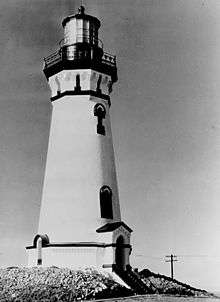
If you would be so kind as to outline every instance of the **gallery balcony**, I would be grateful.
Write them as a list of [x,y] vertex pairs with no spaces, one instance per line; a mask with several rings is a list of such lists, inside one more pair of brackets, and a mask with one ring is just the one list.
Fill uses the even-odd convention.
[[116,58],[117,57],[103,51],[103,45],[101,41],[93,38],[93,40],[89,39],[89,37],[86,36],[82,37],[77,37],[77,41],[72,44],[65,44],[63,40],[61,40],[59,50],[44,58],[44,72],[47,78],[58,72],[62,70],[79,69],[93,69],[99,72],[107,74],[111,76],[113,82],[117,82],[117,75]]

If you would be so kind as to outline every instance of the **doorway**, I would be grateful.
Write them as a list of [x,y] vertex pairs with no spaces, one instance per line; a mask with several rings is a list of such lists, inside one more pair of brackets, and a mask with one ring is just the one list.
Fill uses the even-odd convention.
[[123,270],[125,270],[126,266],[125,268],[125,254],[124,239],[122,235],[121,235],[117,238],[116,243],[115,258],[115,262],[117,267]]

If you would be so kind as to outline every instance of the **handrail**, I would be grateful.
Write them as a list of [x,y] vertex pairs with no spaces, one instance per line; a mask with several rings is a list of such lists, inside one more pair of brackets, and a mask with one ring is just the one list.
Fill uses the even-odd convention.
[[[48,56],[44,58],[45,66],[45,67],[49,67],[57,63],[62,61],[63,59],[66,60],[62,55],[62,48],[60,48],[60,49],[56,51]],[[110,54],[105,52],[103,52],[103,55],[100,61],[100,63],[108,65],[112,67],[116,67],[116,56]],[[81,61],[81,59],[74,59],[74,61]],[[91,56],[90,59],[92,60]]]
[[44,57],[44,60],[45,62],[49,60],[52,60],[58,56],[60,56],[60,50],[59,50],[55,51],[55,52],[51,54],[46,57]]
[[108,63],[111,64],[116,64],[116,56],[110,54],[106,52],[104,52],[103,55],[102,59],[104,62],[108,64]]
[[121,268],[114,264],[113,267],[114,272],[128,285],[137,293],[140,294],[145,294],[149,292],[149,290],[146,284],[141,280],[140,276],[137,276],[133,271],[131,267],[129,269],[127,266],[126,270],[121,269]]
[[60,62],[58,61],[62,61],[62,55],[60,51],[61,50],[57,50],[57,51],[48,56],[44,58],[45,66],[45,67],[49,67],[51,65],[55,65],[53,64]]

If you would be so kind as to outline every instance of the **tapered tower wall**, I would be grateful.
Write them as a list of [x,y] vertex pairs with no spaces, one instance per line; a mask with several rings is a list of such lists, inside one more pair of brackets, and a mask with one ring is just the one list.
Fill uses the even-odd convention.
[[[97,237],[96,229],[107,222],[110,220],[101,218],[99,194],[100,190],[103,185],[108,185],[112,191],[113,219],[109,221],[121,221],[120,213],[113,147],[108,103],[101,99],[89,96],[66,96],[53,102],[53,108],[48,151],[43,193],[40,217],[39,230],[40,235],[46,233],[52,242],[81,241],[96,241]],[[98,103],[102,103],[106,110],[106,116],[103,122],[105,129],[105,135],[97,134],[97,118],[94,114],[94,106]]]

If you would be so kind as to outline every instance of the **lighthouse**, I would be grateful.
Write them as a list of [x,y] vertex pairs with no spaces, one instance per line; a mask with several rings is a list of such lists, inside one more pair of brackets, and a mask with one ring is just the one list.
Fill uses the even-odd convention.
[[77,268],[83,267],[110,268],[117,266],[124,271],[129,264],[129,258],[131,251],[130,237],[132,230],[122,220],[121,216],[115,163],[111,128],[110,117],[111,102],[110,94],[117,79],[116,57],[104,52],[103,42],[99,40],[98,33],[100,26],[100,21],[95,17],[85,13],[85,8],[81,5],[77,14],[66,17],[62,23],[64,30],[64,39],[60,42],[58,51],[50,55],[44,59],[44,72],[51,91],[51,98],[52,110],[49,141],[43,188],[39,221],[38,233],[33,236],[33,243],[26,248],[28,255],[28,266],[34,266],[38,265]]

